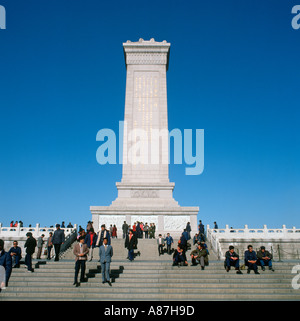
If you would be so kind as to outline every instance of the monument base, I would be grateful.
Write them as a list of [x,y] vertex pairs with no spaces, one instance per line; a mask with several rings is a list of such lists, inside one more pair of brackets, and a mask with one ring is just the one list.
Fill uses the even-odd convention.
[[122,237],[122,223],[125,221],[132,226],[137,221],[150,224],[151,223],[155,223],[156,229],[156,237],[160,234],[166,236],[169,232],[174,238],[179,238],[188,221],[191,225],[192,233],[196,233],[197,229],[197,216],[199,209],[198,207],[186,207],[168,208],[156,207],[143,208],[130,206],[128,207],[119,207],[110,205],[112,206],[91,206],[90,208],[92,215],[92,219],[95,230],[100,229],[101,225],[105,224],[108,229],[111,224],[116,225],[118,232],[118,237]]
[[139,184],[128,184],[123,182],[121,183],[116,183],[118,190],[118,198],[109,206],[91,206],[92,219],[95,230],[100,229],[101,225],[105,224],[108,229],[111,224],[116,225],[119,237],[122,235],[122,225],[125,221],[132,227],[134,223],[138,221],[144,223],[154,223],[156,227],[156,236],[161,233],[164,237],[168,233],[177,238],[181,235],[188,222],[190,222],[192,233],[196,233],[197,229],[197,215],[199,211],[199,207],[181,207],[174,199],[172,194],[175,184],[169,182],[165,183]]

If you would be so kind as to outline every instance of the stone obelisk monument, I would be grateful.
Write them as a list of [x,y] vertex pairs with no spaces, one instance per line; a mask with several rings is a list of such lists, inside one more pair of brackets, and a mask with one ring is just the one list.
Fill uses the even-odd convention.
[[169,61],[170,44],[165,41],[157,42],[153,39],[146,41],[141,39],[137,42],[128,41],[123,44],[125,60],[127,70],[124,125],[123,144],[123,170],[121,182],[117,183],[118,197],[110,206],[91,206],[92,220],[96,229],[103,224],[107,226],[115,224],[120,232],[124,220],[132,226],[137,221],[150,224],[155,223],[157,233],[165,234],[169,232],[175,237],[179,237],[188,222],[190,221],[193,233],[197,231],[197,215],[199,211],[199,207],[180,207],[173,197],[174,183],[169,182],[168,164],[169,152],[166,73],[168,69]]

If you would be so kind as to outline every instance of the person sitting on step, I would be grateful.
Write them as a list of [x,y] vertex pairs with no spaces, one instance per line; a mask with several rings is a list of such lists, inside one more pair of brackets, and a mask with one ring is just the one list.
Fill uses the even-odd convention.
[[239,256],[234,250],[234,246],[230,245],[232,246],[229,246],[229,250],[225,253],[225,257],[224,266],[228,273],[232,265],[235,268],[237,274],[242,274],[241,270],[240,272],[239,260]]
[[272,267],[272,258],[273,258],[272,254],[268,251],[266,251],[264,246],[261,246],[260,251],[257,252],[257,256],[258,260],[257,262],[260,266],[261,265],[262,270],[265,271],[265,266],[268,266],[270,270],[274,272],[274,270]]
[[202,243],[198,244],[198,249],[192,251],[191,254],[192,264],[193,266],[197,265],[197,261],[199,262],[202,270],[206,269],[205,268],[205,265],[208,265],[208,255],[207,251]]
[[258,272],[257,263],[257,258],[256,253],[253,249],[252,245],[248,245],[248,249],[249,250],[245,251],[244,261],[245,259],[245,265],[248,266],[247,273],[249,274],[252,268],[254,270],[255,274],[261,274]]
[[174,251],[173,258],[173,266],[177,266],[176,265],[179,267],[180,265],[184,266],[188,266],[188,262],[187,261],[185,252],[183,248],[179,243],[178,246],[176,250]]

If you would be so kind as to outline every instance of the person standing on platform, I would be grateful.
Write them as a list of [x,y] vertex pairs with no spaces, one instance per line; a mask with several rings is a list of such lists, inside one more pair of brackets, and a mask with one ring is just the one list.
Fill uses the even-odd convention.
[[76,287],[80,286],[80,283],[78,282],[78,278],[79,270],[81,270],[81,273],[80,282],[85,282],[86,281],[85,277],[85,273],[86,265],[87,255],[89,251],[87,244],[84,243],[85,239],[84,236],[79,236],[81,237],[77,240],[80,241],[74,246],[73,253],[75,256],[75,270],[74,281],[73,285],[76,285]]
[[134,234],[132,229],[129,230],[129,235],[126,236],[125,243],[125,248],[129,249],[128,250],[128,257],[131,262],[134,260],[134,249],[136,248],[137,244],[136,245],[137,240]]
[[163,250],[165,243],[164,245],[164,240],[161,234],[159,234],[159,239],[158,237],[157,241],[159,256],[164,254],[164,250]]
[[113,225],[112,234],[112,238],[117,238],[117,229],[116,225]]
[[110,276],[110,267],[111,259],[113,255],[113,249],[111,245],[108,245],[108,239],[104,237],[102,246],[100,246],[100,251],[99,251],[101,267],[102,277],[102,283],[104,284],[106,281],[111,287]]
[[26,249],[25,264],[27,267],[28,272],[34,272],[33,268],[32,267],[32,255],[34,254],[36,245],[37,245],[36,239],[33,237],[31,232],[26,233],[27,239],[24,246]]
[[172,236],[170,236],[170,233],[167,233],[167,237],[165,239],[167,246],[167,252],[170,256],[171,252],[171,247],[174,242]]
[[88,234],[85,236],[84,243],[88,245],[87,246],[89,250],[88,257],[88,261],[92,261],[93,255],[93,251],[96,245],[97,237],[96,233],[95,233],[93,228],[91,227]]
[[149,225],[148,227],[147,221],[144,226],[144,229],[145,239],[148,239]]
[[186,231],[188,234],[188,240],[192,239],[191,238],[191,234],[190,236],[191,230],[191,226],[189,221],[186,226]]
[[44,243],[43,239],[45,235],[43,234],[38,238],[37,243],[37,249],[38,247],[37,255],[37,259],[41,259],[42,249]]
[[111,240],[109,231],[105,229],[105,224],[102,224],[101,226],[101,230],[97,233],[97,237],[96,246],[99,247],[103,244],[104,237],[105,239],[106,237],[108,241],[108,245],[112,244],[111,243]]
[[187,250],[187,238],[186,238],[187,236],[185,232],[184,231],[181,235],[180,240],[180,244],[182,248],[183,248],[186,253]]
[[47,259],[50,260],[51,258],[51,252],[53,247],[52,240],[53,234],[51,231],[49,234],[49,237],[47,241]]
[[204,240],[205,242],[205,230],[204,225],[203,225],[201,220],[199,220],[199,224],[198,229],[199,227],[199,232],[200,238]]
[[125,239],[128,232],[128,228],[130,227],[128,225],[125,220],[122,226],[123,238],[124,239]]
[[56,224],[56,230],[53,235],[52,240],[52,244],[54,245],[55,253],[55,261],[59,261],[59,256],[61,245],[64,244],[65,240],[65,237],[64,230],[60,229],[60,225],[58,224]]

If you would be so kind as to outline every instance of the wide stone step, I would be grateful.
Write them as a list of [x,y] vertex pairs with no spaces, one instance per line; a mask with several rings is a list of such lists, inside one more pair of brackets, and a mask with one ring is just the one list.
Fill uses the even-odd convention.
[[[147,293],[153,293],[180,294],[198,294],[200,289],[201,294],[250,294],[257,293],[257,288],[253,288],[249,287],[245,288],[231,288],[227,287],[211,288],[169,288],[157,288],[151,287],[153,288],[147,288]],[[106,284],[104,286],[101,282],[101,286],[93,287],[82,287],[76,288],[69,286],[63,287],[63,292],[72,292],[75,296],[79,293],[110,293],[114,292],[114,289]],[[48,290],[41,286],[38,286],[33,288],[15,287],[11,287],[5,291],[8,293],[14,293],[18,292],[31,293],[39,292],[46,297],[48,294]],[[260,294],[295,294],[295,290],[291,289],[262,288],[258,289]],[[130,296],[131,291],[129,288],[118,287],[118,293],[123,293]],[[142,288],[134,288],[134,293],[144,293],[146,289]]]
[[65,292],[66,291],[57,293],[48,292],[46,296],[41,296],[41,292],[28,292],[24,293],[20,292],[10,293],[6,293],[6,299],[13,300],[40,300],[44,301],[49,300],[53,301],[66,300],[100,300],[104,301],[121,300],[125,301],[130,300],[178,300],[182,301],[193,300],[281,300],[279,301],[288,300],[299,300],[299,295],[288,293],[284,294],[270,293],[265,294],[263,293],[234,294],[228,293],[212,294],[208,293],[184,294],[181,295],[176,293],[149,293],[145,291],[144,293],[135,293],[129,292],[125,299],[124,293],[113,292],[99,293]]
[[[202,288],[204,284],[208,288],[213,288],[226,287],[230,286],[232,288],[247,288],[247,287],[260,289],[258,288],[286,288],[291,289],[291,282],[287,280],[286,282],[281,281],[279,282],[268,282],[271,280],[267,280],[267,282],[263,282],[256,283],[247,281],[243,282],[240,280],[229,280],[225,281],[212,279],[208,279],[201,282],[196,282],[188,284],[188,288]],[[54,279],[49,280],[51,281],[39,280],[24,281],[20,280],[18,281],[14,280],[9,282],[9,287],[6,289],[10,289],[14,287],[39,287],[37,286],[46,287],[57,288],[70,287],[73,283],[73,279],[57,281]],[[186,282],[181,282],[171,283],[165,280],[161,280],[158,282],[145,282],[148,288],[152,287],[185,288],[187,287]],[[98,285],[96,284],[102,285],[101,280],[92,278],[94,279],[90,279],[85,283],[81,286],[88,287],[94,287]],[[117,280],[113,284],[114,287],[121,287],[128,288],[128,284],[125,282],[121,282]],[[131,288],[139,287],[140,289],[141,286],[140,282],[130,284]]]

